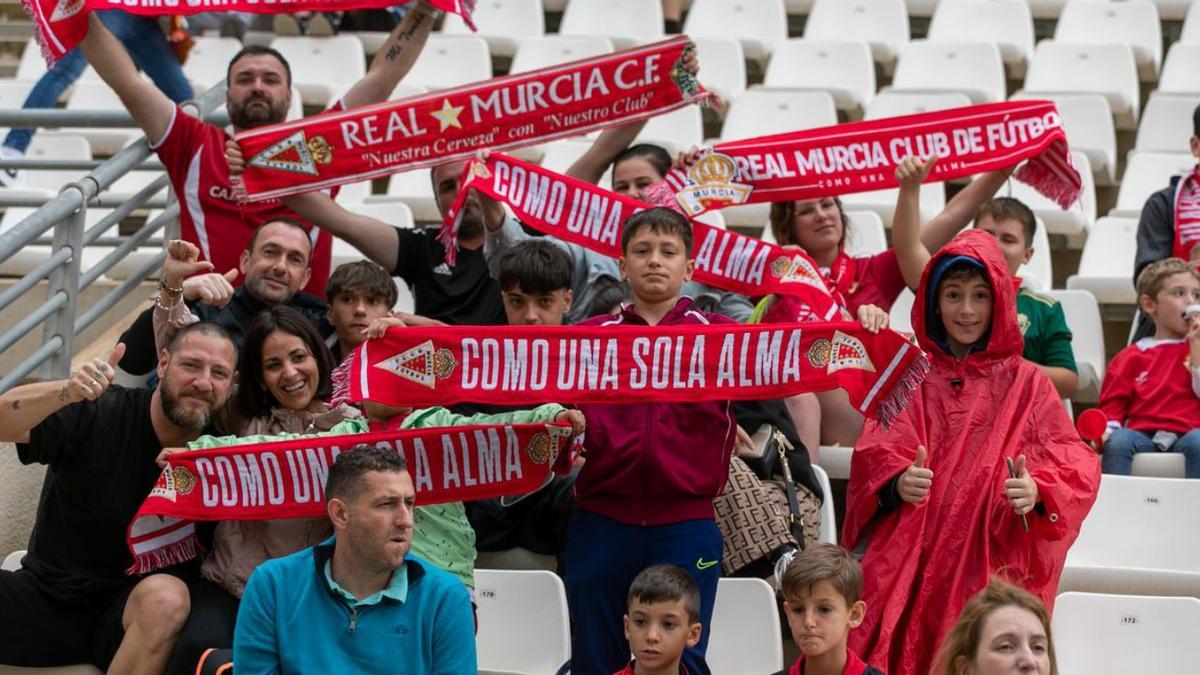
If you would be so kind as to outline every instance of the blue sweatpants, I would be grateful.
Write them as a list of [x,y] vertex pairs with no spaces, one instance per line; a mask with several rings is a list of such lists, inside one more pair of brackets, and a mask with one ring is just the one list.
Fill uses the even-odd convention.
[[610,675],[624,668],[630,657],[630,648],[624,636],[623,625],[628,589],[639,572],[653,564],[674,564],[689,572],[700,591],[703,632],[698,646],[685,650],[682,660],[689,673],[709,675],[710,671],[704,659],[717,587],[721,571],[722,538],[715,521],[704,519],[650,527],[626,525],[591,512],[578,510],[569,525],[565,554],[565,583],[572,620],[572,675]]

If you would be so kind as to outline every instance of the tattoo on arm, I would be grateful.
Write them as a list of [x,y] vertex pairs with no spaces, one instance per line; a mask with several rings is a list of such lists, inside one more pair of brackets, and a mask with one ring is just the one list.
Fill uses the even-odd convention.
[[397,33],[397,43],[390,47],[384,57],[389,61],[394,61],[400,56],[404,49],[403,43],[412,39],[420,26],[422,26],[429,17],[429,14],[419,10],[415,10],[412,25],[406,29]]
[[68,385],[64,385],[61,390],[59,396],[59,401],[67,401],[69,398],[69,389]]
[[15,410],[19,410],[20,408],[20,400],[14,400],[12,403],[12,409]]

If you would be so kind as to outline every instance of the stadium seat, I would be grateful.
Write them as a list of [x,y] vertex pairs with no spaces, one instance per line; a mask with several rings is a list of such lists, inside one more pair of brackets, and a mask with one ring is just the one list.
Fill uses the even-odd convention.
[[1132,278],[1136,248],[1137,219],[1104,217],[1094,223],[1082,252],[1077,274],[1068,278],[1066,285],[1068,289],[1084,290],[1091,292],[1100,304],[1136,304],[1136,298]]
[[12,552],[5,556],[2,563],[0,563],[0,571],[16,571],[22,568],[22,561],[27,551],[22,550]]
[[[689,105],[648,119],[643,129],[636,137],[635,143],[653,143],[663,146],[672,154],[703,144],[704,140],[703,112],[698,105]],[[590,137],[596,137],[601,132],[593,132]]]
[[432,90],[454,87],[486,80],[492,77],[492,64],[487,42],[483,38],[472,36],[434,36],[430,37],[412,69],[404,78],[404,84],[419,86]]
[[1061,12],[1064,6],[1069,0],[1027,0],[1034,19],[1057,19]]
[[834,544],[838,543],[837,532],[837,519],[834,506],[833,492],[830,482],[830,477],[822,467],[814,464],[812,467],[814,475],[821,488],[823,496],[821,511],[821,520],[819,538],[821,542]]
[[1066,44],[1124,44],[1132,48],[1138,67],[1140,77],[1143,82],[1152,82],[1157,79],[1163,56],[1162,31],[1156,7],[1151,2],[1068,2],[1058,20],[1054,36],[1055,41]]
[[385,198],[372,196],[367,202],[382,201],[400,201],[408,206],[417,222],[440,222],[441,215],[437,207],[430,176],[430,169],[418,169],[391,175]]
[[1170,598],[1069,592],[1057,596],[1052,621],[1052,631],[1059,672],[1097,675],[1184,672],[1193,668],[1200,659],[1200,642],[1194,638],[1200,631],[1200,599],[1179,597]]
[[782,0],[694,0],[685,20],[683,32],[693,37],[717,36],[737,38],[742,44],[745,57],[764,66],[775,48],[787,38],[787,17]]
[[1200,44],[1200,4],[1193,1],[1186,14],[1179,39],[1179,43],[1192,44]]
[[558,34],[566,36],[597,36],[609,38],[619,50],[658,40],[664,38],[662,9],[660,0],[571,0],[563,15]]
[[293,86],[300,91],[303,104],[325,106],[335,101],[351,86],[365,75],[365,54],[361,40],[347,35],[314,38],[306,36],[277,37],[271,41],[271,46],[282,54],[289,62],[293,76]]
[[1028,206],[1045,225],[1048,234],[1064,235],[1078,241],[1089,231],[1096,219],[1096,191],[1092,173],[1087,155],[1078,151],[1071,151],[1071,158],[1082,179],[1082,190],[1079,200],[1068,209],[1064,209],[1055,202],[1041,194],[1027,184],[1014,180],[1008,181],[1006,189],[1001,191],[1002,195],[1018,199]]
[[549,571],[503,571],[476,568],[475,573],[475,598],[478,608],[478,628],[476,638],[479,669],[526,674],[555,673],[570,658],[570,630],[565,589],[559,577]]
[[1125,217],[1138,218],[1147,199],[1154,193],[1168,186],[1170,177],[1192,170],[1197,161],[1192,155],[1180,153],[1169,154],[1161,153],[1140,152],[1130,155],[1121,181],[1116,205],[1109,215]]
[[1143,110],[1133,152],[1186,153],[1190,151],[1188,139],[1193,135],[1193,113],[1200,104],[1200,93],[1190,96],[1173,95],[1154,92]]
[[[34,84],[35,83],[16,80],[6,79],[0,79],[0,109],[13,110],[21,108]],[[10,129],[4,127],[0,127],[0,136],[6,135]]]
[[887,250],[888,245],[885,228],[882,220],[877,213],[870,211],[846,211],[845,217],[849,224],[846,239],[846,252],[853,256],[874,255]]
[[1159,85],[1156,91],[1162,93],[1193,95],[1200,94],[1200,70],[1195,67],[1196,63],[1200,62],[1200,43],[1192,44],[1175,43],[1168,52],[1159,81]]
[[889,327],[900,332],[909,333],[913,332],[911,317],[912,310],[915,299],[915,295],[911,290],[906,288],[901,293],[893,304],[889,312]]
[[195,44],[182,67],[185,76],[192,85],[197,96],[213,86],[225,82],[229,61],[243,46],[239,40],[229,37],[194,36]]
[[577,140],[568,139],[550,142],[544,145],[544,151],[540,165],[552,171],[563,173],[578,159],[589,150],[593,143]]
[[905,0],[907,12],[910,17],[915,17],[928,18],[934,15],[940,0]]
[[1137,71],[1132,48],[1118,44],[1084,45],[1066,44],[1046,39],[1038,44],[1024,83],[1023,98],[1036,98],[1038,94],[1095,93],[1104,95],[1109,101],[1118,129],[1135,129],[1137,124],[1140,91]]
[[902,91],[964,92],[975,104],[1004,101],[1006,93],[1005,72],[999,49],[994,43],[946,43],[921,40],[911,42],[901,47],[891,89]]
[[541,38],[530,38],[523,40],[514,57],[510,69],[511,73],[525,72],[580,59],[609,53],[614,50],[611,40],[599,37],[573,37],[549,35]]
[[[350,212],[371,217],[394,227],[411,229],[415,226],[412,213],[408,206],[399,201],[374,201],[370,202],[348,203],[343,206]],[[331,269],[346,263],[368,259],[361,251],[338,237],[334,237],[331,254]],[[397,276],[394,280],[398,292],[397,301],[392,309],[399,311],[412,312],[415,304],[411,289]]]
[[[106,84],[80,81],[74,85],[65,109],[76,111],[110,111],[125,112],[126,108],[116,93]],[[61,132],[86,137],[94,155],[112,155],[144,134],[140,129],[133,127],[120,128],[106,127],[66,127]]]
[[479,32],[474,34],[456,14],[446,14],[441,32],[446,35],[475,35],[486,40],[492,56],[511,58],[516,52],[521,42],[527,38],[541,37],[545,35],[545,18],[542,0],[481,0],[476,6],[473,17]]
[[[778,47],[766,71],[763,84],[768,88],[811,89],[823,90],[832,95],[837,109],[847,112],[851,119],[861,119],[874,97],[876,88],[875,68],[869,45],[864,42],[789,39]],[[707,71],[707,62],[703,67]]]
[[1195,5],[1194,0],[1153,0],[1155,6],[1157,7],[1160,18],[1164,21],[1181,21],[1185,18],[1190,8]]
[[957,92],[907,92],[891,90],[885,90],[877,93],[868,107],[865,119],[876,119],[952,109],[971,105],[971,99],[964,94]]
[[807,16],[810,12],[815,0],[784,0],[785,10],[789,16]]
[[1050,289],[1053,281],[1052,262],[1050,247],[1045,225],[1039,219],[1037,225],[1033,243],[1033,255],[1029,262],[1022,264],[1017,273],[1023,280],[1022,285],[1036,292],[1044,292]]
[[1079,377],[1078,390],[1075,396],[1076,400],[1092,402],[1097,401],[1107,365],[1103,325],[1096,297],[1089,292],[1081,290],[1048,290],[1043,293],[1060,303],[1063,310],[1066,322],[1072,333],[1072,347]]
[[39,46],[35,38],[30,36],[23,51],[14,76],[15,80],[26,82],[37,82],[47,69],[46,63]]
[[[26,154],[26,159],[47,160],[89,160],[93,158],[87,139],[79,135],[48,132],[40,132],[33,136]],[[88,170],[29,170],[24,173],[24,186],[14,188],[0,188],[0,195],[10,196],[27,195],[50,198],[59,192],[65,184],[75,181],[87,174]]]
[[1106,475],[1102,477],[1098,497],[1082,526],[1079,537],[1068,553],[1058,592],[1076,591],[1164,596],[1200,596],[1200,539],[1195,536],[1200,523],[1200,482],[1193,480]]
[[782,634],[774,589],[765,580],[754,578],[721,578],[718,582],[708,646],[705,659],[712,672],[724,675],[758,675],[775,672],[783,668]]
[[1054,103],[1059,112],[1071,151],[1081,151],[1087,156],[1096,184],[1108,186],[1116,184],[1117,158],[1117,138],[1110,105],[1107,98],[1099,94],[1073,94],[1033,93],[1022,91],[1013,96],[1011,100],[1048,100]]
[[833,98],[829,93],[820,91],[791,91],[760,89],[750,89],[731,102],[722,130],[721,139],[725,141],[737,140],[759,136],[834,125],[838,122]]
[[693,37],[702,68],[702,79],[705,87],[719,96],[727,104],[747,89],[747,76],[744,53],[740,41],[734,38],[718,37]]
[[994,44],[999,48],[1004,62],[1015,77],[1022,77],[1033,54],[1035,43],[1032,18],[1028,4],[1021,0],[965,0],[940,2],[934,10],[927,37],[931,42],[970,43],[978,42]]
[[869,43],[875,60],[883,66],[885,74],[891,74],[901,47],[909,41],[910,33],[907,11],[903,0],[816,0],[805,26],[804,38],[816,40],[843,40],[850,36]]
[[[886,227],[890,229],[899,189],[892,188],[883,190],[846,194],[841,197],[845,208],[849,210],[870,210],[879,215]],[[943,182],[926,182],[920,186],[920,210],[922,222],[927,222],[943,210],[946,204],[945,188]]]
[[[24,247],[0,264],[0,276],[24,276],[49,258],[52,250],[50,246],[30,245]],[[8,207],[0,219],[0,234],[8,231],[34,213],[36,209],[31,207]],[[162,250],[159,246],[151,247],[147,246],[138,248],[122,261],[123,269],[141,267]],[[85,272],[112,251],[113,247],[93,244],[85,247],[81,256],[81,270]],[[84,224],[85,232],[111,213],[111,209],[97,208],[90,208],[86,211]],[[105,274],[109,278],[116,278],[117,267]],[[116,228],[107,231],[106,236],[117,236]],[[43,235],[49,238],[53,232]]]
[[1156,453],[1140,453],[1134,456],[1132,471],[1132,476],[1185,479],[1185,457],[1180,453],[1154,452]]

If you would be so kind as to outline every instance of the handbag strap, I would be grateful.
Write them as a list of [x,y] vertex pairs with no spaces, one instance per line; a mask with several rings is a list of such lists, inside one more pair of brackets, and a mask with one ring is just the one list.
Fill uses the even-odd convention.
[[800,550],[805,549],[805,537],[798,499],[787,454],[794,449],[784,434],[777,427],[773,427],[772,436],[779,450],[781,468],[784,478],[784,487],[789,509],[789,529],[795,539]]

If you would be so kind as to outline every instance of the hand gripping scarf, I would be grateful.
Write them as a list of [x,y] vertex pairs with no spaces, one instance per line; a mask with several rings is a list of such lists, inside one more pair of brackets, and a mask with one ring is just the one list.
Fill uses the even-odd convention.
[[893,170],[907,156],[929,157],[936,153],[940,159],[926,181],[945,181],[1012,166],[1028,159],[1014,175],[1066,209],[1078,199],[1082,182],[1072,163],[1058,112],[1052,102],[1031,100],[985,104],[942,111],[851,123],[716,144],[689,163],[685,169],[672,169],[663,181],[647,189],[647,199],[655,204],[677,208],[694,217],[707,211],[739,204],[798,200],[898,187]]
[[[244,12],[260,14],[291,13],[308,10],[317,11],[337,11],[384,8],[402,4],[410,0],[21,0],[22,6],[35,24],[35,36],[46,61],[50,66],[82,41],[88,30],[88,15],[93,11],[116,9],[140,16],[174,16],[216,11]],[[432,5],[441,10],[461,15],[469,26],[474,27],[471,16],[477,0],[429,0]]]
[[530,72],[515,74],[390,102],[341,111],[332,111],[300,120],[243,131],[236,136],[246,163],[243,189],[251,202],[350,183],[466,158],[483,147],[495,150],[521,147],[663,114],[692,103],[714,100],[680,64],[686,52],[695,48],[685,35],[664,41]]
[[530,493],[543,485],[572,429],[558,424],[521,424],[517,425],[464,426],[332,436],[314,436],[274,442],[189,451],[169,455],[165,469],[128,528],[128,544],[135,561],[128,574],[143,574],[192,559],[197,553],[195,522],[318,517],[326,515],[324,489],[330,466],[341,452],[365,443],[404,454],[419,506]]
[[[458,197],[447,213],[438,238],[446,248],[448,264],[454,264],[460,216],[469,190],[475,189],[510,206],[518,219],[537,230],[613,258],[621,257],[621,228],[628,217],[652,206],[645,203],[511,157],[492,154],[485,164],[473,159],[465,168]],[[799,297],[821,321],[838,317],[840,307],[831,296],[813,260],[804,251],[783,249],[774,244],[698,222],[693,222],[693,257],[695,261],[695,280],[714,287],[754,297],[777,293]]]

